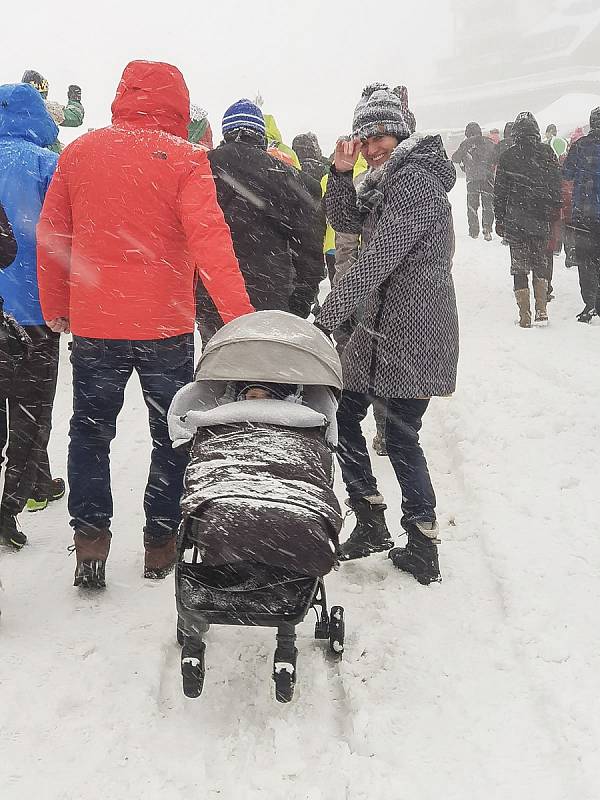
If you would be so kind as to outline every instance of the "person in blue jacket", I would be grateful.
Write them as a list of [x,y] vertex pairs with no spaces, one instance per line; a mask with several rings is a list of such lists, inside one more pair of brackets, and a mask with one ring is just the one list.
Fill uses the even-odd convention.
[[18,548],[27,542],[26,536],[17,528],[16,517],[28,503],[35,511],[46,506],[48,500],[64,495],[64,481],[58,477],[54,482],[51,477],[47,451],[58,368],[59,338],[45,324],[40,307],[38,291],[36,245],[36,227],[46,192],[56,167],[58,156],[45,148],[56,140],[58,129],[48,112],[41,96],[32,86],[26,84],[0,85],[0,202],[12,227],[17,245],[16,259],[0,273],[0,294],[4,301],[4,310],[22,326],[29,338],[27,355],[17,360],[8,397],[0,397],[0,405],[8,400],[9,416],[8,444],[4,488],[0,504],[0,540]]

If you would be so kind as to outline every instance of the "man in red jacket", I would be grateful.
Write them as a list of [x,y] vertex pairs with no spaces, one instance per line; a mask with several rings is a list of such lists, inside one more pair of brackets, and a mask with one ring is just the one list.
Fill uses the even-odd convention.
[[194,287],[196,271],[206,286],[224,322],[253,311],[233,249],[229,229],[217,204],[214,181],[204,149],[186,142],[190,103],[186,83],[178,69],[165,63],[133,61],[125,69],[112,106],[112,126],[86,134],[65,148],[46,198],[38,229],[38,269],[40,300],[45,319],[53,331],[73,332],[72,354],[74,403],[68,460],[69,500],[77,559],[75,585],[102,587],[110,543],[113,508],[110,481],[109,451],[128,378],[137,370],[148,410],[153,446],[150,471],[144,502],[145,577],[164,577],[173,567],[185,455],[172,449],[165,416],[174,393],[193,378]]

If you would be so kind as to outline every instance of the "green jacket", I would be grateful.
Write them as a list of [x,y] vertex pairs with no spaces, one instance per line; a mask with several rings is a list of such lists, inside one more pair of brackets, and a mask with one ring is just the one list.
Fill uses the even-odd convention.
[[64,121],[60,123],[61,127],[78,127],[82,125],[85,113],[82,103],[70,99],[64,107]]
[[266,136],[269,146],[273,145],[279,150],[288,155],[292,160],[295,167],[299,170],[301,170],[301,164],[294,150],[282,142],[282,137],[273,115],[265,114],[264,117],[266,129]]

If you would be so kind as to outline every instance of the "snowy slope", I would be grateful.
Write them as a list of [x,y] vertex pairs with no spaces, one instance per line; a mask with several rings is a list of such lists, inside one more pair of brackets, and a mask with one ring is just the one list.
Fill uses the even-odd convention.
[[[426,588],[394,570],[384,556],[348,564],[328,579],[329,598],[346,606],[348,635],[344,662],[332,666],[312,637],[312,620],[299,628],[299,679],[293,704],[278,706],[269,687],[275,633],[259,629],[213,629],[208,637],[206,693],[194,702],[181,695],[172,580],[156,584],[142,579],[141,495],[149,456],[144,407],[136,381],[132,383],[112,454],[116,514],[106,593],[86,595],[71,587],[74,561],[65,550],[71,539],[64,502],[22,520],[31,542],[21,553],[0,552],[0,572],[4,585],[0,631],[0,798],[8,800],[36,797],[45,800],[175,800],[185,798],[320,800],[596,800],[600,795],[598,752],[600,740],[599,672],[600,542],[597,534],[599,417],[600,327],[579,325],[573,317],[580,308],[576,274],[558,261],[548,329],[521,330],[513,324],[516,315],[504,246],[466,237],[463,183],[454,192],[458,245],[455,270],[462,325],[460,389],[452,399],[434,401],[422,435],[437,490],[443,541],[440,554],[444,583]],[[64,474],[70,398],[68,364],[63,362],[52,443],[54,474]],[[393,531],[398,533],[399,494],[386,459],[375,457]]]

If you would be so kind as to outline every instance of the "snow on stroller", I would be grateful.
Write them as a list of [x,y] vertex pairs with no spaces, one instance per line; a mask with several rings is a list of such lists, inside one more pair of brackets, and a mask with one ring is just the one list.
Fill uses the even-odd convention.
[[[190,446],[190,461],[185,475],[176,569],[177,636],[182,648],[181,664],[184,695],[197,698],[202,692],[205,673],[205,634],[211,624],[277,627],[273,674],[277,701],[291,701],[296,680],[296,627],[313,607],[316,613],[315,639],[328,640],[332,657],[341,658],[344,645],[344,608],[337,606],[328,611],[324,577],[335,564],[342,512],[333,492],[333,450],[337,442],[336,397],[343,385],[338,355],[326,336],[305,320],[281,311],[263,311],[237,318],[218,331],[207,344],[198,365],[195,381],[177,392],[169,411],[169,429],[175,446]],[[237,403],[236,390],[242,384],[272,387],[290,386],[296,392],[285,399],[255,399]]]

